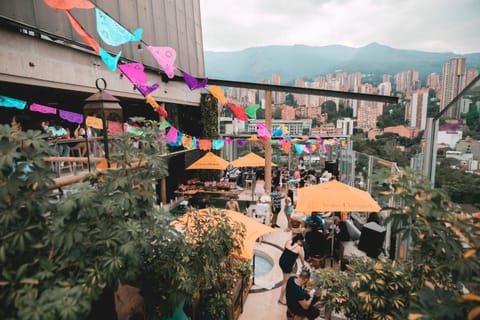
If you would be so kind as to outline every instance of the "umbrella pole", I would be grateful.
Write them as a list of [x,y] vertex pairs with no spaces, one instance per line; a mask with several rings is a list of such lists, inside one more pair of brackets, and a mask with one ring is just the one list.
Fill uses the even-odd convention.
[[335,231],[333,230],[332,229],[331,245],[331,255],[330,260],[331,258],[331,268],[333,268],[334,252],[334,241]]
[[255,282],[255,253],[253,256],[253,266],[252,264],[253,268],[253,276],[252,283],[254,286]]

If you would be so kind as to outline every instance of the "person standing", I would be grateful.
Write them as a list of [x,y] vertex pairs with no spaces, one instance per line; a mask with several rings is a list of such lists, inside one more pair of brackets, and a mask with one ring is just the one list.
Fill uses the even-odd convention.
[[275,228],[280,228],[280,227],[277,223],[277,221],[278,215],[281,210],[281,202],[284,197],[282,193],[281,192],[281,187],[277,185],[274,191],[270,194],[271,199],[272,217],[271,226]]
[[303,244],[304,238],[302,234],[296,234],[293,238],[285,243],[284,249],[279,259],[279,265],[283,273],[283,279],[280,296],[278,302],[284,305],[286,304],[285,295],[286,284],[293,271],[293,267],[295,264],[298,258],[300,258],[303,267],[305,265]]
[[285,201],[285,208],[284,206],[285,213],[287,220],[287,229],[284,231],[291,231],[292,226],[291,223],[291,216],[294,210],[293,205],[291,201],[290,197],[286,197],[284,201]]

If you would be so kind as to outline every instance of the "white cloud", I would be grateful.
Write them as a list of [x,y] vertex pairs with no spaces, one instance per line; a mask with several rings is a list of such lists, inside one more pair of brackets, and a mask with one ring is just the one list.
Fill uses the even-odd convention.
[[255,46],[304,44],[314,46],[337,44],[359,47],[372,42],[378,42],[395,48],[441,52],[450,51],[458,53],[480,52],[480,20],[477,16],[480,12],[480,1],[476,0],[401,0],[260,0],[200,0],[202,17],[203,38],[205,50],[224,51],[233,51]]

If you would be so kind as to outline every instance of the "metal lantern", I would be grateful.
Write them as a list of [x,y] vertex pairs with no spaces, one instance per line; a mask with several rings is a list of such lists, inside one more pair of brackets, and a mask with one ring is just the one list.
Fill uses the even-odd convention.
[[[119,100],[110,94],[105,90],[107,86],[105,79],[101,78],[98,78],[95,83],[96,87],[99,91],[84,100],[85,103],[83,108],[84,118],[91,117],[96,117],[102,119],[102,130],[104,145],[105,158],[106,158],[108,167],[110,167],[109,154],[108,137],[109,127],[108,129],[109,122],[118,122],[123,130],[123,110],[119,103]],[[101,88],[100,83],[104,83]],[[87,148],[88,146],[88,140],[87,142]]]

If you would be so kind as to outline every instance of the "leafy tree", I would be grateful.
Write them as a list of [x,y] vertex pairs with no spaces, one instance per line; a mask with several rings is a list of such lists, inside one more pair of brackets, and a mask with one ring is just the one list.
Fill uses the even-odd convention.
[[272,117],[274,118],[272,119],[281,119],[282,117],[282,108],[280,107],[275,107],[273,113]]
[[[227,280],[219,280],[232,265],[237,269],[243,264],[228,260],[228,254],[237,247],[241,234],[232,241],[232,235],[238,235],[240,228],[220,222],[215,229],[199,235],[195,245],[170,225],[173,216],[155,207],[155,181],[167,173],[165,160],[157,155],[163,153],[165,146],[157,122],[134,119],[143,126],[135,137],[140,142],[141,150],[131,144],[132,133],[121,133],[112,144],[111,163],[116,164],[116,169],[97,172],[89,176],[87,181],[75,185],[74,192],[60,199],[52,189],[51,168],[43,159],[51,152],[45,136],[38,131],[30,131],[12,135],[13,129],[5,125],[0,126],[0,234],[0,319],[74,319],[97,318],[106,311],[100,300],[106,298],[113,302],[113,293],[120,282],[140,288],[145,301],[146,318],[156,318],[160,315],[169,315],[181,301],[193,301],[198,298],[199,290],[206,290],[206,297],[219,295],[230,288],[237,273],[230,271]],[[223,300],[216,304],[214,300],[204,299],[209,303],[201,308],[210,308],[218,314],[230,302]]]
[[292,106],[297,106],[297,103],[295,99],[293,94],[289,93],[287,95],[286,93],[285,100],[285,104]]
[[377,127],[383,129],[383,128],[406,124],[405,119],[405,109],[404,105],[400,104],[392,104],[387,108],[385,108],[383,114],[378,117],[377,122]]
[[[218,117],[218,100],[210,94],[201,94],[200,108],[202,109],[200,123],[203,128],[203,137],[210,138],[218,137],[218,125],[217,121]],[[226,111],[228,113],[232,113],[228,107]]]
[[385,192],[384,196],[400,205],[390,208],[390,215],[385,223],[391,223],[392,233],[398,235],[403,244],[411,244],[403,249],[408,250],[407,259],[393,262],[385,259],[353,259],[347,267],[347,271],[343,275],[325,276],[316,282],[327,289],[328,293],[325,298],[325,304],[342,312],[355,319],[473,319],[480,314],[480,286],[480,261],[478,253],[480,228],[478,218],[455,215],[455,208],[443,191],[432,188],[427,179],[412,171],[405,171],[399,176],[392,176],[390,183],[390,191]]

